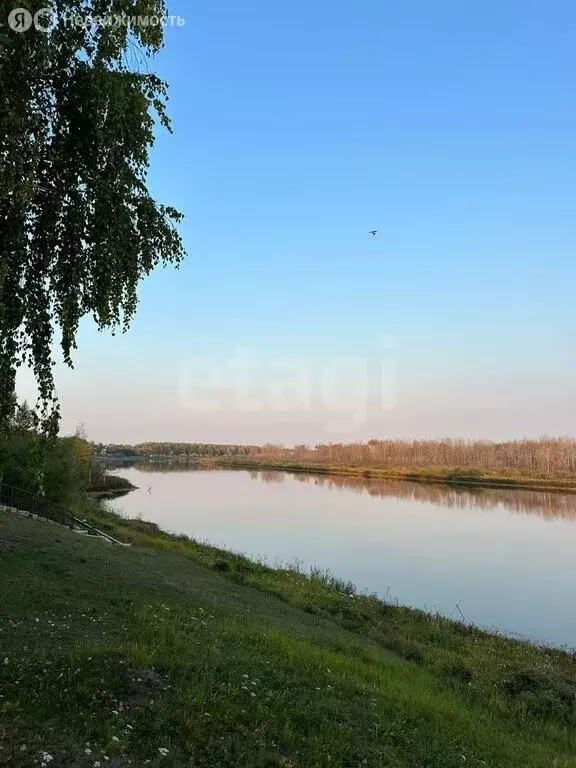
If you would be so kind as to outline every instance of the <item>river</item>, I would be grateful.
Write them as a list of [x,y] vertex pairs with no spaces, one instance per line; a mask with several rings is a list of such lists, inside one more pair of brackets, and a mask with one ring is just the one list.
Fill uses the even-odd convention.
[[297,562],[302,568],[317,566],[354,583],[360,591],[366,590],[389,600],[466,620],[507,634],[559,646],[576,647],[576,612],[573,607],[576,570],[576,495],[512,490],[480,489],[468,490],[432,485],[270,471],[206,470],[195,469],[159,471],[159,465],[119,470],[139,489],[109,504],[123,514],[155,522],[165,530],[180,533],[261,559],[272,565]]

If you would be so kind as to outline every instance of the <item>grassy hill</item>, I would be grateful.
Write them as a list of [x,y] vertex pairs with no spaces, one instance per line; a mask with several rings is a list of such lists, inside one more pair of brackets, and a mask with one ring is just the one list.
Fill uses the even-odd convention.
[[289,768],[382,766],[412,768],[576,766],[576,663],[573,655],[512,642],[436,616],[381,603],[373,598],[352,595],[350,586],[317,573],[310,578],[292,571],[276,571],[192,541],[163,534],[152,525],[93,511],[92,521],[134,544],[128,550],[51,525],[0,513],[0,764],[14,766],[160,766],[229,767],[283,766]]

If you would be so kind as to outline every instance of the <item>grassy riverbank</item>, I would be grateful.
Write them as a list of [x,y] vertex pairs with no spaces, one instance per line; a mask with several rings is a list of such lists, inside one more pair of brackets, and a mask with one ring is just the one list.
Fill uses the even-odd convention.
[[215,457],[203,459],[203,464],[250,469],[265,469],[338,475],[429,483],[438,483],[476,487],[511,488],[530,490],[576,492],[576,475],[569,473],[542,473],[498,470],[494,471],[464,469],[456,467],[409,467],[405,468],[331,463],[325,460],[311,461],[301,461],[269,458]]
[[510,641],[438,617],[355,595],[352,586],[317,572],[310,577],[293,570],[274,570],[233,554],[165,533],[142,521],[127,521],[89,506],[81,514],[116,537],[133,542],[127,550],[41,522],[0,514],[0,764],[67,766],[281,766],[287,767],[364,766],[451,768],[458,766],[576,766],[576,660],[573,655]]

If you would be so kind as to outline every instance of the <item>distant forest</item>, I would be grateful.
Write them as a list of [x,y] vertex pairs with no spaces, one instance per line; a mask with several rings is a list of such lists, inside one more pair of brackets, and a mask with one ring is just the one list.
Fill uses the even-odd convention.
[[149,442],[135,445],[94,445],[95,453],[112,457],[125,457],[168,458],[182,461],[207,457],[226,457],[285,460],[357,467],[440,468],[457,468],[482,471],[508,470],[527,472],[576,474],[576,440],[569,438],[543,438],[534,440],[522,440],[503,442],[457,440],[452,439],[432,440],[370,440],[365,443],[330,443],[313,446],[299,445],[292,448],[271,444],[261,446],[200,443]]
[[503,442],[454,440],[455,439],[405,441],[401,440],[370,440],[366,443],[340,444],[321,444],[311,448],[303,445],[294,447],[292,454],[294,459],[361,466],[398,467],[434,467],[457,468],[488,471],[511,470],[550,473],[576,473],[576,440],[569,438],[523,440]]
[[118,444],[107,445],[100,443],[94,443],[94,452],[99,455],[105,455],[110,457],[135,458],[141,457],[184,458],[197,458],[211,456],[250,456],[255,455],[266,447],[226,444],[153,442],[148,442],[134,445]]

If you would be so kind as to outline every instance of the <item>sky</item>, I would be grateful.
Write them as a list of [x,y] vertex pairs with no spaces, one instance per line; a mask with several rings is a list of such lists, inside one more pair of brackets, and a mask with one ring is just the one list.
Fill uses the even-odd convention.
[[[576,268],[576,6],[572,1],[486,0],[481,3],[417,0],[306,0],[174,0],[167,5],[186,22],[166,30],[166,46],[150,66],[168,81],[174,135],[160,131],[151,157],[150,188],[155,197],[180,209],[186,217],[180,229],[188,255],[180,269],[157,270],[141,284],[138,314],[125,337],[98,333],[88,319],[81,324],[74,370],[55,369],[65,432],[83,422],[91,439],[106,442],[157,440],[288,444],[393,437],[458,437],[499,439],[576,433],[575,288]],[[32,382],[26,374],[20,380],[20,396],[32,396]]]

